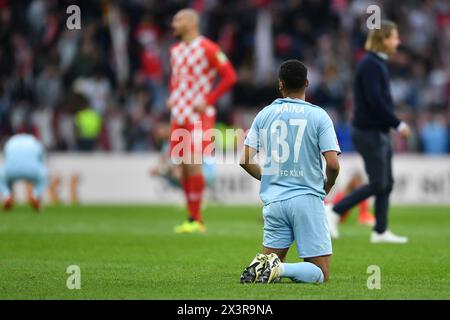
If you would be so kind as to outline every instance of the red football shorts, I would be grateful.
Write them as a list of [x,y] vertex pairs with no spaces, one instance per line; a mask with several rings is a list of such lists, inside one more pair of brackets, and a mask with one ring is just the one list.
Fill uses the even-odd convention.
[[203,112],[200,116],[200,120],[194,123],[186,122],[183,124],[179,124],[175,121],[171,120],[171,127],[169,139],[169,156],[173,159],[182,158],[187,156],[186,152],[193,154],[200,154],[203,156],[209,156],[203,153],[208,152],[209,154],[214,140],[211,139],[211,134],[205,134],[206,131],[215,127],[216,116],[208,116]]

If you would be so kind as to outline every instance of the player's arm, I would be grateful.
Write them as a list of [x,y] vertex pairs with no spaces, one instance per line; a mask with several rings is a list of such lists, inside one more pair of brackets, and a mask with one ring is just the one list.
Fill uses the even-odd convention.
[[335,183],[339,173],[340,167],[338,159],[338,152],[336,151],[327,151],[323,153],[326,163],[326,180],[324,186],[324,187],[326,194],[328,194]]
[[259,128],[260,126],[259,124],[260,112],[255,118],[247,134],[244,144],[243,150],[240,161],[240,164],[243,169],[253,177],[258,180],[261,180],[261,168],[257,162],[254,159],[259,150],[260,146]]
[[326,164],[326,179],[324,182],[324,189],[327,195],[335,183],[339,173],[339,165],[338,156],[341,151],[338,142],[333,123],[331,119],[325,111],[320,118],[318,124],[318,135],[320,152],[324,156]]
[[206,48],[206,55],[211,66],[215,68],[218,74],[220,79],[217,85],[206,97],[205,103],[208,105],[215,105],[221,96],[225,93],[235,84],[237,80],[237,76],[235,71],[232,65],[225,54],[222,52],[218,46],[212,44],[208,44]]
[[253,177],[258,180],[261,180],[261,169],[260,165],[254,162],[254,158],[257,153],[257,150],[247,145],[244,145],[244,146],[240,162],[240,166],[248,173]]

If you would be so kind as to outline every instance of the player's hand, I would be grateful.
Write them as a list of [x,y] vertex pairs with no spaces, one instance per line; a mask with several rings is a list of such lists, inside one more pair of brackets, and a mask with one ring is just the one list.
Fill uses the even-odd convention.
[[407,139],[410,135],[410,129],[409,125],[404,122],[403,121],[401,125],[400,125],[398,130],[402,138]]
[[207,104],[204,102],[200,102],[202,103],[198,103],[193,106],[194,111],[200,113],[206,112],[205,111],[207,107]]
[[328,181],[325,181],[324,186],[325,193],[328,195],[334,185],[335,184],[329,184]]

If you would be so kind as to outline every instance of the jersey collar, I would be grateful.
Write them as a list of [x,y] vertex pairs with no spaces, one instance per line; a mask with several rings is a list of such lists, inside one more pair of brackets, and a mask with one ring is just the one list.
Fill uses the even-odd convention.
[[285,97],[287,98],[282,98],[276,99],[276,101],[277,103],[288,102],[304,104],[307,103],[306,101],[301,99],[295,98]]
[[183,41],[183,44],[188,47],[197,45],[202,39],[203,37],[204,36],[200,35],[198,36],[190,42],[188,43]]

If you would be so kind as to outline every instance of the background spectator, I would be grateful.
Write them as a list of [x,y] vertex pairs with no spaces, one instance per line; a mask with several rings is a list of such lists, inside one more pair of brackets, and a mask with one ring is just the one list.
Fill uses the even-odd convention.
[[73,127],[75,113],[69,102],[72,91],[83,94],[92,108],[102,117],[97,148],[106,151],[139,151],[158,150],[161,146],[155,135],[160,123],[166,121],[167,82],[169,74],[168,49],[173,42],[170,23],[175,12],[184,7],[193,7],[201,13],[202,33],[219,43],[238,71],[238,84],[218,104],[218,122],[226,126],[248,128],[255,112],[278,97],[278,88],[273,76],[280,62],[289,58],[301,59],[308,65],[310,84],[306,99],[327,109],[334,120],[343,151],[354,151],[348,134],[352,103],[352,81],[355,64],[361,58],[366,34],[367,7],[373,3],[382,8],[382,17],[397,21],[403,45],[390,62],[393,96],[398,112],[408,116],[413,130],[410,140],[403,143],[393,134],[395,151],[403,152],[449,153],[450,77],[450,0],[403,1],[299,0],[246,0],[238,1],[194,0],[76,1],[82,12],[82,30],[68,30],[65,23],[67,18],[66,9],[74,1],[34,0],[13,1],[3,0],[0,14],[0,142],[27,123],[37,130],[48,149],[60,151],[77,149],[76,134]]

